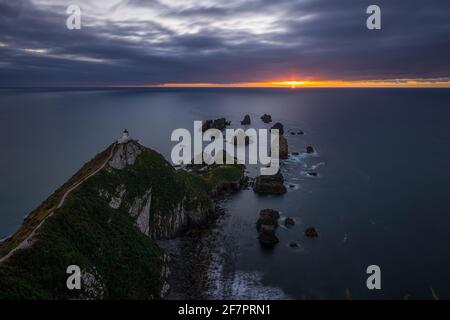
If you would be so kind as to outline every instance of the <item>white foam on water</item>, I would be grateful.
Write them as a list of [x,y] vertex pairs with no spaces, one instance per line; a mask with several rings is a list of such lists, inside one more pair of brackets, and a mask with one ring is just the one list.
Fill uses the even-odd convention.
[[285,299],[290,299],[283,291],[283,290],[277,287],[266,286],[262,285],[262,272],[246,272],[240,271],[235,273],[232,284],[231,288],[231,292],[234,299],[247,299],[266,300],[270,299],[274,300]]
[[320,178],[320,174],[318,173],[317,172],[317,176],[310,175],[309,172],[311,171],[303,171],[302,170],[301,175],[307,178],[314,179],[318,179]]
[[[296,253],[305,253],[307,252],[305,248],[297,241],[288,241],[285,246]],[[290,244],[291,242],[295,242],[297,245],[297,247],[291,247]]]
[[281,300],[290,299],[281,288],[263,285],[262,283],[263,273],[259,271],[243,271],[239,270],[228,274],[225,272],[223,255],[219,252],[212,257],[212,261],[208,271],[208,277],[210,284],[207,294],[210,299],[225,299],[248,300]]
[[300,153],[297,155],[290,154],[288,159],[282,161],[282,163],[289,164],[295,163],[299,163],[303,165],[303,167],[307,168],[307,164],[304,162],[308,159],[314,158],[318,158],[319,156],[320,155],[316,152],[312,153],[308,153],[304,152],[305,153]]
[[[285,186],[287,190],[288,191],[292,191],[300,189],[300,184],[297,183],[287,182],[286,181]],[[292,186],[294,187],[291,187]]]
[[315,170],[319,167],[325,165],[325,162],[320,162],[316,164],[311,166],[311,170]]

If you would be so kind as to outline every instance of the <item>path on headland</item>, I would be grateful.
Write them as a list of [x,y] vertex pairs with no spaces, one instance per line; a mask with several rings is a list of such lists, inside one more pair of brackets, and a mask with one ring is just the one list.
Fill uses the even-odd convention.
[[116,144],[114,144],[111,149],[111,153],[105,161],[100,167],[90,174],[68,189],[64,194],[60,200],[57,206],[53,209],[51,211],[33,230],[27,238],[25,239],[18,245],[14,248],[6,255],[0,259],[0,263],[8,259],[16,250],[28,247],[32,244],[32,238],[36,232],[46,220],[54,214],[55,210],[59,209],[64,203],[68,195],[88,179],[93,176],[105,167],[106,165],[111,159],[113,155],[116,148]]

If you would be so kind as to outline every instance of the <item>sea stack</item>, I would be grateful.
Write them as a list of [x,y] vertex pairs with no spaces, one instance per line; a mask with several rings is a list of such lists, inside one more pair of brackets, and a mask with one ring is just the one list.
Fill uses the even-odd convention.
[[284,127],[282,123],[278,122],[274,124],[271,128],[271,130],[273,129],[277,129],[279,130],[279,134],[282,135],[284,135]]
[[254,192],[262,194],[283,194],[287,191],[284,185],[284,178],[279,170],[276,175],[261,175],[256,177],[253,188]]
[[251,124],[251,120],[249,115],[247,115],[249,114],[245,115],[243,120],[241,121],[241,125],[249,125]]
[[318,237],[318,233],[316,229],[313,227],[309,227],[305,229],[305,236],[310,238],[314,238]]
[[264,209],[260,211],[260,216],[257,222],[257,229],[259,233],[259,237],[258,238],[261,244],[262,245],[268,247],[272,247],[280,241],[275,234],[275,230],[278,225],[278,220],[280,216],[278,211],[271,209]]
[[288,159],[289,155],[289,151],[287,139],[284,136],[284,127],[282,123],[278,122],[271,127],[271,130],[275,130],[274,129],[278,130],[279,136],[279,146],[278,144],[279,158],[282,159]]
[[270,115],[266,114],[265,113],[262,117],[261,115],[261,119],[264,123],[268,123],[272,122],[272,119]]
[[202,127],[202,131],[204,132],[209,129],[213,129],[224,130],[228,126],[232,123],[231,122],[222,117],[215,120],[207,120],[203,123]]
[[279,138],[279,158],[282,159],[288,159],[289,155],[289,151],[287,139],[284,136],[280,135]]

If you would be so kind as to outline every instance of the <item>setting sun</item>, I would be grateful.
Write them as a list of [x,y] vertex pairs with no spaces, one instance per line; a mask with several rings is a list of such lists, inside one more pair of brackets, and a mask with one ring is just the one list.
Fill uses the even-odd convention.
[[[198,87],[238,88],[316,88],[428,88],[450,88],[450,81],[446,79],[390,79],[388,80],[376,80],[354,81],[332,80],[297,80],[275,81],[247,82],[219,83],[164,83],[155,85],[151,84],[145,85],[124,85],[126,88],[127,86],[134,87],[189,87],[193,88]],[[111,85],[114,87],[122,87],[122,85]]]

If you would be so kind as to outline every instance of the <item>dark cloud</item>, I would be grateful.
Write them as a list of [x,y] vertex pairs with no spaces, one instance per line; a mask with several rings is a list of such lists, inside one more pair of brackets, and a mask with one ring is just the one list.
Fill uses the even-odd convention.
[[32,85],[135,84],[172,82],[209,82],[222,83],[289,79],[360,80],[414,78],[450,78],[450,20],[448,15],[450,4],[449,0],[421,1],[417,0],[377,1],[382,10],[382,31],[370,31],[365,28],[366,8],[372,2],[349,0],[285,0],[183,1],[177,7],[167,0],[128,0],[117,2],[111,7],[97,7],[94,1],[80,1],[83,15],[83,29],[75,31],[67,30],[65,9],[70,2],[62,0],[52,2],[40,0],[0,0],[0,86]]

